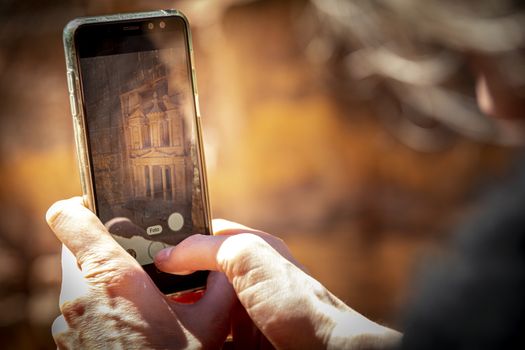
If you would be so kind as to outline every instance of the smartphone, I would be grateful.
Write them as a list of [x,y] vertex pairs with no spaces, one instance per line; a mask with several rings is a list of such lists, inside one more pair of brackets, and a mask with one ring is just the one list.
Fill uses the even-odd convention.
[[160,249],[175,245],[191,234],[210,234],[211,224],[201,132],[197,90],[190,30],[187,19],[176,9],[151,12],[80,18],[71,21],[64,29],[64,44],[66,59],[68,86],[83,193],[86,205],[97,214],[117,242],[140,263],[160,290],[167,295],[203,288],[206,282],[208,271],[199,271],[186,276],[178,276],[160,272],[153,263],[154,256]]

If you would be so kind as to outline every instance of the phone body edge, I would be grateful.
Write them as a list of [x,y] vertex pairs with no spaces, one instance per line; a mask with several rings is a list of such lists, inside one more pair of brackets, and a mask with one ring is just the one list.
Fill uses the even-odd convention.
[[[89,153],[89,145],[87,133],[86,117],[83,102],[83,95],[79,72],[79,61],[75,43],[75,32],[83,25],[110,22],[124,21],[171,16],[177,16],[184,21],[187,37],[188,56],[190,72],[188,72],[192,90],[194,121],[198,152],[198,160],[200,167],[200,176],[201,194],[204,206],[204,218],[207,234],[212,235],[212,220],[207,181],[207,175],[202,134],[201,119],[195,68],[195,64],[191,30],[186,16],[178,10],[172,9],[163,10],[87,17],[79,17],[68,22],[63,31],[63,42],[65,57],[67,82],[73,126],[78,165],[84,205],[96,214],[97,212],[93,182],[92,166]],[[201,289],[206,286],[181,291],[177,291],[166,294],[176,296],[183,293]]]

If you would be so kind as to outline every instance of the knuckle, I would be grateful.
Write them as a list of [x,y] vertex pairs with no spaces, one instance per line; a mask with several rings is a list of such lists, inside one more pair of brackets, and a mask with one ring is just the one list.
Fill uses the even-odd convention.
[[79,258],[79,263],[84,273],[84,277],[88,283],[95,287],[100,286],[107,288],[117,287],[118,288],[124,288],[128,287],[130,283],[137,279],[137,275],[144,274],[140,267],[132,258],[125,255],[115,249],[108,249],[84,254]]
[[267,242],[258,236],[253,234],[240,234],[238,235],[232,236],[225,240],[217,255],[217,259],[223,270],[231,279],[234,276],[245,275],[248,271],[257,267],[262,262],[258,257],[270,248]]
[[85,304],[80,297],[77,300],[64,302],[60,307],[60,310],[63,316],[58,318],[54,321],[53,327],[57,327],[57,329],[52,328],[53,334],[57,333],[57,334],[65,331],[68,329],[68,325],[75,325],[78,319],[84,315],[85,311]]
[[234,236],[230,239],[228,239],[233,247],[232,252],[232,257],[239,259],[247,259],[251,257],[255,252],[259,252],[261,249],[265,249],[268,245],[268,243],[257,235],[251,234],[245,233],[247,234],[241,234]]

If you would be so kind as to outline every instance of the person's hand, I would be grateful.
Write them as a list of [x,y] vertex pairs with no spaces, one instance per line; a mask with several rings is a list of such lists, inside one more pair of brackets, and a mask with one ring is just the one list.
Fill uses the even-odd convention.
[[303,271],[288,250],[283,241],[271,235],[234,223],[223,220],[213,220],[214,236],[195,235],[188,238],[175,247],[170,247],[159,252],[154,261],[160,270],[176,274],[183,274],[198,270],[211,270],[224,272],[233,286],[241,304],[255,324],[273,345],[280,349],[342,349],[380,349],[396,346],[400,339],[400,334],[369,320],[347,306],[333,295],[317,281]]
[[49,225],[63,244],[62,266],[63,270],[60,306],[62,314],[54,323],[52,329],[55,341],[59,349],[92,349],[121,348],[125,349],[172,348],[220,348],[230,329],[230,311],[235,301],[235,295],[224,275],[219,273],[210,273],[207,289],[202,299],[191,306],[175,303],[159,291],[135,259],[115,242],[104,226],[92,212],[83,206],[80,197],[55,203],[48,211],[46,218]]

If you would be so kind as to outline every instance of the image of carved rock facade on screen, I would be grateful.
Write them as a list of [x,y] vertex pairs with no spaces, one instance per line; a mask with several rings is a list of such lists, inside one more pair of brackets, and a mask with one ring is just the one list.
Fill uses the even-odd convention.
[[198,161],[195,148],[192,93],[184,50],[165,49],[151,51],[113,55],[83,59],[83,71],[87,73],[84,86],[94,177],[98,214],[118,242],[142,263],[150,262],[157,251],[168,244],[174,245],[192,233],[204,233],[204,207],[201,195]]

